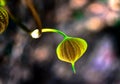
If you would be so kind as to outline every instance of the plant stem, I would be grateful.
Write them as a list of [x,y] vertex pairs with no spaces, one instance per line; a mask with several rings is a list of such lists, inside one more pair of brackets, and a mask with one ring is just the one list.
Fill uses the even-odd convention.
[[59,34],[63,36],[63,38],[67,38],[68,36],[64,33],[61,31],[56,29],[44,28],[43,27],[42,32],[54,32]]
[[[23,24],[13,16],[8,7],[6,7],[7,10],[9,15],[14,22],[18,25],[25,31],[31,35],[32,31],[29,29]],[[42,33],[47,32],[54,32],[59,34],[63,36],[63,38],[67,38],[68,36],[64,33],[61,31],[56,29],[44,28],[42,30],[41,28],[41,33],[40,32],[38,32],[40,36],[41,34]],[[38,28],[38,30],[39,30],[39,29]]]
[[31,12],[36,23],[39,28],[38,28],[40,33],[41,33],[42,25],[41,20],[35,8],[32,0],[25,0],[26,4]]
[[30,30],[23,24],[17,19],[13,16],[8,7],[7,6],[5,7],[11,19],[25,31],[25,32],[30,33],[32,31]]
[[72,69],[74,73],[75,74],[76,74],[75,65],[75,63],[71,63],[72,65]]
[[[7,10],[9,15],[14,22],[18,25],[25,31],[31,35],[32,31],[29,29],[27,27],[14,17],[7,7],[6,8]],[[61,31],[60,30],[47,28],[44,28],[42,29],[41,30],[42,33],[47,32],[53,32],[57,33],[61,35],[65,38],[69,37],[64,33]],[[39,36],[41,34],[39,31]]]

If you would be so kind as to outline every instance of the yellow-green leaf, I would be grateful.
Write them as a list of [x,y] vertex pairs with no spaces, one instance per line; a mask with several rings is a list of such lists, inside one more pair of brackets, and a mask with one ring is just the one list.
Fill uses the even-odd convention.
[[77,60],[84,54],[87,48],[87,43],[84,39],[71,37],[68,37],[66,38],[58,45],[57,50],[57,55],[60,60],[63,61],[67,62],[72,64],[73,71],[75,72],[75,70],[74,65]]
[[4,32],[8,25],[9,18],[8,15],[7,11],[2,7],[0,7],[0,34]]

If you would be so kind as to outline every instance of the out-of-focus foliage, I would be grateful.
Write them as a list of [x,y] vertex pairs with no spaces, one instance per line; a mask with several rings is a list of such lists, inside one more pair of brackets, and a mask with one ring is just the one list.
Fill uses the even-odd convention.
[[6,0],[0,0],[0,7],[7,5],[6,4]]

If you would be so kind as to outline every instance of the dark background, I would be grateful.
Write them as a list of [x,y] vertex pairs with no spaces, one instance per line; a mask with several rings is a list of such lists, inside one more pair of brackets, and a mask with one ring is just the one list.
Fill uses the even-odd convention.
[[[62,31],[68,35],[74,37],[84,38],[88,44],[88,48],[85,54],[77,61],[75,65],[76,69],[76,74],[72,73],[71,64],[60,61],[57,57],[56,52],[57,45],[62,41],[62,37],[55,33],[43,33],[41,37],[37,39],[33,39],[30,35],[23,30],[16,24],[14,22],[10,17],[9,19],[9,23],[8,27],[5,32],[0,35],[0,84],[120,84],[120,27],[120,0],[32,0],[38,13],[41,18],[43,28],[48,28],[46,27],[58,29]],[[36,26],[35,22],[31,13],[26,5],[25,0],[7,0],[7,5],[14,16],[30,29],[34,29]]]

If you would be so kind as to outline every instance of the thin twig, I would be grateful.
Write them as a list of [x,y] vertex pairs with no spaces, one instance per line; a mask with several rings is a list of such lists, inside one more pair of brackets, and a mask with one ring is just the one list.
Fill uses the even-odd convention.
[[25,0],[26,4],[31,12],[36,23],[39,29],[39,30],[41,34],[42,25],[41,20],[35,8],[32,0]]

